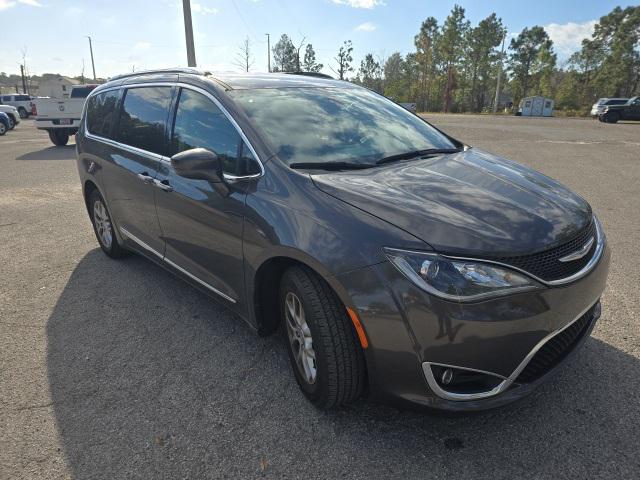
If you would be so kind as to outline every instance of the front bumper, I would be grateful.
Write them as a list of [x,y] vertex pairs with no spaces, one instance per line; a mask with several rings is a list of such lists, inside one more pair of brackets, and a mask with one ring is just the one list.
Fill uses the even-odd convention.
[[[606,244],[599,261],[588,274],[570,284],[473,303],[460,304],[433,297],[415,286],[388,262],[341,275],[339,279],[348,292],[365,328],[370,345],[366,352],[371,397],[382,401],[406,403],[434,408],[461,411],[489,409],[509,403],[525,396],[547,379],[576,351],[589,335],[600,314],[599,298],[604,290],[610,261],[610,252]],[[450,396],[438,390],[428,374],[431,364],[488,373],[496,379],[495,384],[486,390],[486,395],[467,397]],[[518,378],[541,347],[585,315],[580,334],[558,360],[537,376],[530,376],[525,383]]]

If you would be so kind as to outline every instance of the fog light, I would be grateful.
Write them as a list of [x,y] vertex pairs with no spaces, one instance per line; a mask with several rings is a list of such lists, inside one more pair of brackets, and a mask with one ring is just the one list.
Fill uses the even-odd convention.
[[453,370],[451,369],[445,369],[442,374],[441,379],[442,384],[447,385],[452,382],[453,376]]

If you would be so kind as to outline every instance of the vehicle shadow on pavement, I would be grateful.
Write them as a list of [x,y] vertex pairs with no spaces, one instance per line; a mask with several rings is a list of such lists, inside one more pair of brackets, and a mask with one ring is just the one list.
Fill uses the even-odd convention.
[[47,323],[48,374],[59,439],[74,478],[304,478],[422,478],[426,476],[464,478],[634,478],[640,466],[637,451],[637,420],[640,416],[640,363],[636,358],[592,337],[559,376],[522,402],[497,411],[465,417],[442,417],[363,402],[331,413],[317,411],[304,398],[296,386],[280,337],[258,338],[242,321],[212,300],[145,259],[134,256],[118,262],[108,259],[97,249],[86,254],[73,271]]
[[16,158],[16,160],[75,160],[75,143],[70,145],[62,146],[52,146],[36,151],[24,154]]

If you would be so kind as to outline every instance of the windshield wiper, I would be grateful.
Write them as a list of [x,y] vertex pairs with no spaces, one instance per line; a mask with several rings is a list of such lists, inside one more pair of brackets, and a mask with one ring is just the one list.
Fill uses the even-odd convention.
[[383,158],[377,161],[375,165],[379,165],[396,161],[431,155],[442,154],[448,154],[457,153],[461,151],[461,149],[455,148],[444,149],[430,148],[432,149],[427,149],[411,151],[389,156]]
[[295,169],[306,169],[337,170],[349,170],[366,169],[374,166],[370,164],[355,163],[338,161],[339,162],[305,162],[291,163],[288,167]]

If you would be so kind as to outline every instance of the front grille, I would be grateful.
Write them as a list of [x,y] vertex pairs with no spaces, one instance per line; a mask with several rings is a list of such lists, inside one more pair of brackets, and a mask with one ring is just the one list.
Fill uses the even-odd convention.
[[[551,281],[569,277],[584,268],[594,254],[597,244],[597,233],[595,222],[591,221],[589,225],[570,240],[558,246],[545,251],[529,255],[521,256],[516,256],[492,257],[491,260],[513,266],[525,271],[545,281]],[[589,252],[583,257],[577,260],[566,262],[560,262],[559,259],[576,251],[583,247],[591,237],[596,238]]]
[[535,381],[561,362],[575,347],[588,331],[594,316],[594,312],[598,304],[596,304],[577,320],[567,328],[553,337],[542,346],[519,375],[516,380],[516,383],[529,383]]

